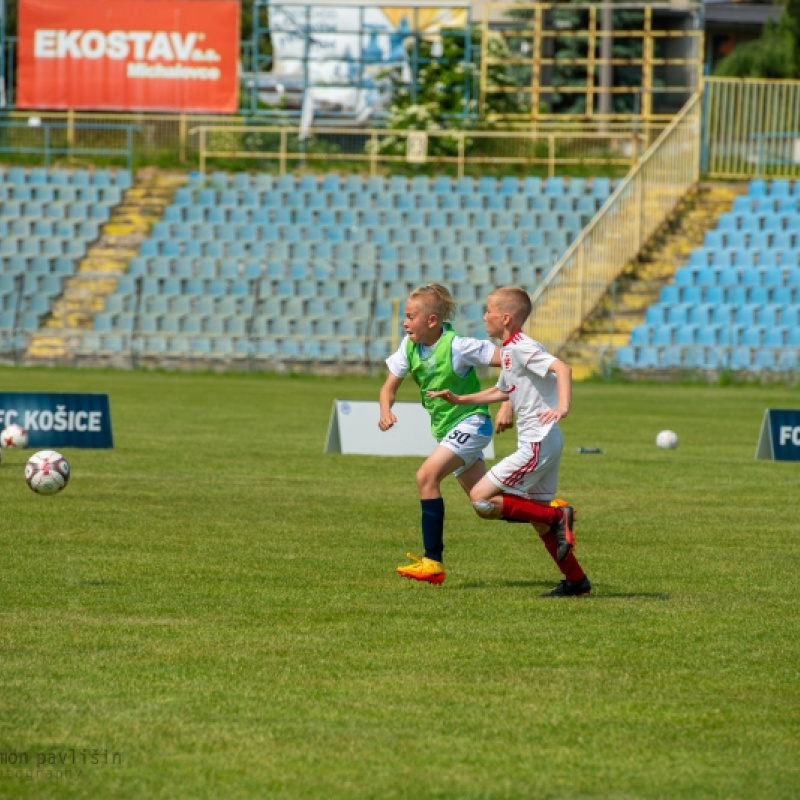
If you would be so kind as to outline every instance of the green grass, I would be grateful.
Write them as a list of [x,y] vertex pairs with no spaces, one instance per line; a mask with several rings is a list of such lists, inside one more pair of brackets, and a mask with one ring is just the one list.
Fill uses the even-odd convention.
[[[414,472],[420,460],[322,454],[333,399],[376,399],[381,379],[247,376],[1,369],[5,391],[109,391],[116,443],[115,451],[65,451],[74,471],[68,488],[56,498],[35,496],[21,474],[28,452],[4,452],[0,474],[3,542],[0,605],[0,754],[30,758],[28,767],[0,763],[0,798],[547,798],[617,800],[648,798],[797,798],[800,794],[800,649],[797,606],[797,490],[800,465],[753,460],[763,409],[800,406],[797,388],[577,384],[572,413],[566,421],[560,492],[578,507],[578,555],[596,586],[592,597],[565,601],[539,599],[561,577],[529,527],[478,520],[452,477],[446,484],[448,579],[441,588],[400,580],[393,569],[420,546]],[[658,451],[654,434],[670,426],[682,437],[677,451]],[[77,765],[35,765],[36,757],[57,758],[76,750]],[[119,756],[122,763],[91,763],[93,750]],[[496,438],[498,456],[513,448],[512,433]],[[580,445],[603,447],[606,455],[577,455]]]

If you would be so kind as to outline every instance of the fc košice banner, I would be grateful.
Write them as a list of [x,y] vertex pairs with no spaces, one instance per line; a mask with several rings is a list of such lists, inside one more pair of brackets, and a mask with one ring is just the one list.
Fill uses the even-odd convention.
[[0,430],[12,424],[19,424],[28,432],[28,448],[39,449],[78,448],[105,449],[114,448],[108,394],[44,393],[0,393]]

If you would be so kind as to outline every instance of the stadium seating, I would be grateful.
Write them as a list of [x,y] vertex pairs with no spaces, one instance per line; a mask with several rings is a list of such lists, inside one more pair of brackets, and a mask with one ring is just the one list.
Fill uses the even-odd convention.
[[0,169],[0,302],[4,311],[13,312],[0,318],[0,338],[7,344],[13,328],[30,332],[38,329],[41,319],[49,310],[54,299],[63,292],[65,279],[74,273],[78,262],[86,253],[88,245],[98,238],[102,224],[109,218],[111,208],[120,202],[124,191],[132,185],[132,176],[129,170],[75,170],[8,167]]
[[[369,319],[374,340],[366,356],[372,359],[383,358],[398,330],[402,300],[422,281],[443,281],[463,304],[480,302],[497,283],[518,283],[532,290],[606,200],[613,186],[608,180],[425,177],[309,175],[298,176],[215,172],[190,176],[130,264],[129,277],[142,276],[147,306],[168,307],[147,318],[147,332],[140,328],[146,352],[150,341],[167,342],[167,352],[193,357],[263,357],[313,361],[365,359],[363,338]],[[135,281],[120,280],[115,294],[109,297],[105,311],[132,307]],[[481,320],[461,314],[456,327],[475,335],[486,336]],[[181,317],[176,331],[173,317],[182,298],[199,318]],[[303,324],[309,318],[330,320],[330,328]],[[111,316],[110,330],[117,333],[126,319]],[[102,313],[95,321],[95,333],[110,323]],[[248,306],[230,306],[233,296],[250,299]],[[177,333],[187,346],[169,344]]]
[[632,331],[628,345],[617,350],[616,362],[624,370],[663,369],[679,367],[761,372],[797,369],[800,340],[800,181],[752,181],[747,194],[736,198],[731,212],[721,215],[717,227],[705,235],[703,246],[692,252],[687,264],[676,271],[673,284],[664,287],[658,302],[646,310],[644,322]]

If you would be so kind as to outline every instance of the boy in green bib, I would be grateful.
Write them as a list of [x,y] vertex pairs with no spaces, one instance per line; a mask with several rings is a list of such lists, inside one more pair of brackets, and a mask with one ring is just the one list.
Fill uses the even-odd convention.
[[[412,563],[398,567],[396,572],[404,577],[436,584],[445,581],[443,559],[444,503],[440,488],[442,479],[453,473],[467,494],[486,473],[482,450],[491,442],[493,429],[488,407],[484,404],[454,406],[439,398],[429,397],[427,393],[448,388],[459,394],[471,394],[481,390],[476,366],[500,365],[499,351],[491,341],[458,336],[449,325],[457,305],[448,289],[432,282],[411,292],[405,307],[404,327],[406,336],[397,351],[386,360],[389,374],[380,392],[379,400],[380,410],[379,428],[385,432],[398,422],[392,410],[399,387],[406,376],[410,375],[420,388],[421,402],[431,416],[431,430],[438,445],[416,473],[421,509],[421,523],[424,555],[421,559],[409,553]],[[498,416],[498,431],[510,427],[513,422],[509,404],[504,404]]]

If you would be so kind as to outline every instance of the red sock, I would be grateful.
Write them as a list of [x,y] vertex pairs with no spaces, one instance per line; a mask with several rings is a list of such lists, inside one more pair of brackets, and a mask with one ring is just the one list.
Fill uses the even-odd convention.
[[549,533],[539,535],[545,547],[555,563],[566,579],[570,581],[580,581],[586,576],[575,556],[572,550],[562,562],[557,561],[557,542],[554,534]]
[[561,517],[561,509],[515,496],[504,494],[502,498],[502,517],[506,519],[513,519],[544,523],[551,526]]

